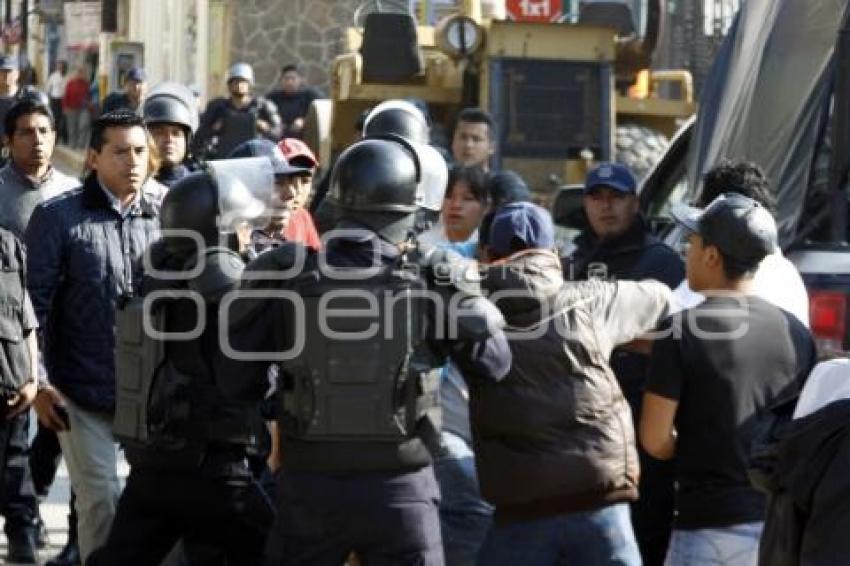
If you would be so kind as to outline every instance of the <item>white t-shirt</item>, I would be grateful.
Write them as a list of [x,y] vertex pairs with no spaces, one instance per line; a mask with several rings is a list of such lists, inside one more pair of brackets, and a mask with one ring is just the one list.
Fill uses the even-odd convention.
[[64,95],[66,86],[68,79],[67,75],[63,77],[58,71],[53,71],[49,76],[46,85],[46,90],[49,97],[55,99],[61,99]]
[[[753,278],[752,287],[753,294],[793,314],[808,328],[809,324],[809,301],[807,291],[797,268],[779,251],[766,257],[759,266]],[[706,300],[704,296],[691,290],[686,279],[673,291],[674,301],[680,311],[697,305]]]

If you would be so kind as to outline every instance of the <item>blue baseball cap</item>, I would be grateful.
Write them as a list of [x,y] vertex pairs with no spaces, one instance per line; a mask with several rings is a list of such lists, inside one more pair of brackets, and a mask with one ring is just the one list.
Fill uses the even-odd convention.
[[636,179],[627,167],[618,163],[606,162],[600,164],[588,173],[585,180],[584,195],[599,187],[609,187],[622,193],[631,194],[635,194],[637,187]]
[[237,146],[227,157],[232,158],[267,157],[272,163],[273,171],[275,175],[295,175],[308,174],[312,172],[311,168],[297,167],[290,164],[278,146],[272,141],[265,139],[253,139],[244,142]]
[[146,74],[143,68],[139,67],[132,67],[127,73],[125,79],[129,81],[130,80],[138,82],[146,82]]
[[505,257],[522,250],[529,249],[553,249],[555,245],[554,225],[548,211],[530,202],[514,202],[500,207],[495,213],[490,228],[488,245],[493,255],[498,258]]

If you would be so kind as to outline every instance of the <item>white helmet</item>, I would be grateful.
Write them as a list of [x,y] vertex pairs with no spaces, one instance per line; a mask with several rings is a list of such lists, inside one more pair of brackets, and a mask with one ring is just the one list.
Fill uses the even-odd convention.
[[247,81],[250,85],[254,86],[254,73],[252,67],[248,64],[243,62],[232,64],[227,73],[226,83],[234,79],[242,79]]

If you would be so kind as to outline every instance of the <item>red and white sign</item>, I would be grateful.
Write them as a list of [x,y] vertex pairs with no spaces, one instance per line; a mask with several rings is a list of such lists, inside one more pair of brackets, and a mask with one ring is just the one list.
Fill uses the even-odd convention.
[[508,16],[511,19],[517,21],[550,23],[559,22],[563,16],[563,0],[507,0],[506,5]]

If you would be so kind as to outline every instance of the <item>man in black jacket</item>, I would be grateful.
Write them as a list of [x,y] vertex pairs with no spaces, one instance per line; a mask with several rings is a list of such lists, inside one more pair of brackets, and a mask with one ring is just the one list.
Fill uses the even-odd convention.
[[[25,239],[28,249],[28,286],[40,325],[48,383],[40,382],[35,407],[41,422],[59,432],[59,438],[77,501],[79,544],[83,559],[104,541],[108,533],[119,495],[116,446],[111,427],[115,396],[114,339],[115,305],[136,294],[141,280],[143,251],[158,237],[161,185],[148,183],[150,138],[139,115],[125,110],[103,115],[93,125],[90,146],[91,171],[83,186],[38,205],[29,222]],[[63,419],[57,405],[67,410],[68,420]]]
[[[613,280],[631,280],[656,279],[674,290],[684,277],[684,265],[679,255],[650,233],[647,225],[639,210],[635,179],[627,167],[616,163],[602,163],[587,174],[584,190],[584,208],[590,226],[574,241],[577,247],[565,263],[565,277],[576,280],[598,279]],[[674,492],[672,463],[661,462],[648,456],[639,446],[641,464],[640,499],[632,504],[632,519],[645,566],[662,566],[673,521]],[[619,348],[611,356],[611,366],[630,405],[636,424],[640,414],[640,405],[647,374],[648,355]]]
[[36,564],[36,516],[37,502],[27,460],[29,418],[20,417],[26,414],[36,395],[37,346],[35,329],[37,324],[25,283],[25,247],[11,230],[0,227],[0,262],[4,266],[0,276],[0,373],[0,511],[5,519],[4,528],[8,543],[7,561],[14,563]]
[[[763,534],[759,546],[759,565],[764,566],[795,566],[799,565],[826,566],[844,563],[850,554],[850,463],[850,359],[842,358],[821,362],[812,370],[795,408],[792,403],[775,408],[775,426],[768,432],[766,458],[754,458],[750,463],[758,473],[751,473],[751,480],[770,495]],[[787,420],[793,407],[793,420]]]

